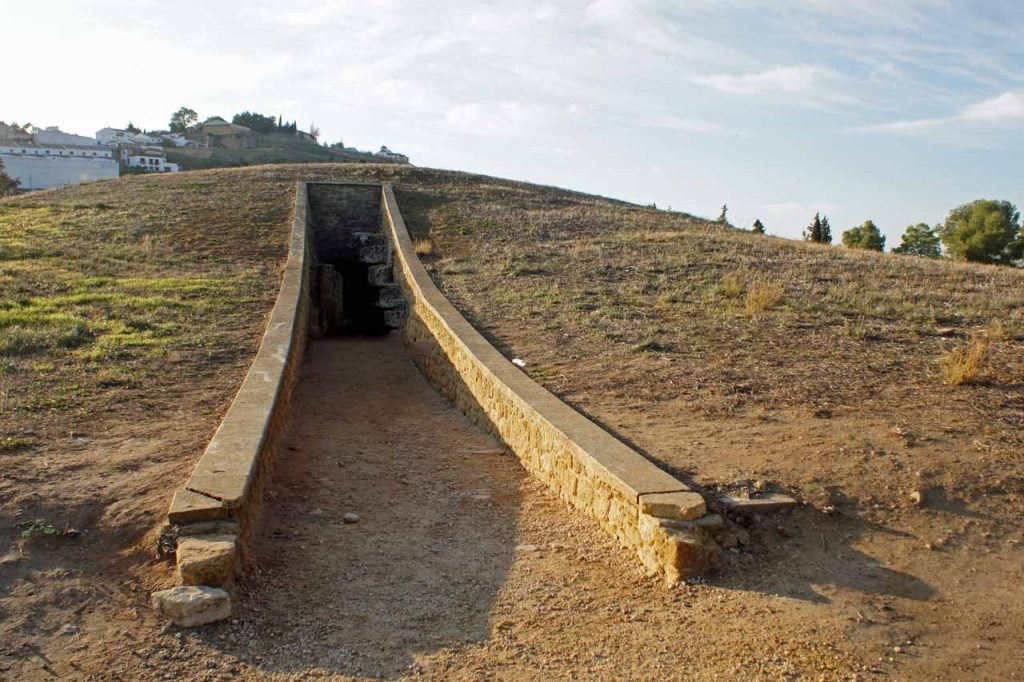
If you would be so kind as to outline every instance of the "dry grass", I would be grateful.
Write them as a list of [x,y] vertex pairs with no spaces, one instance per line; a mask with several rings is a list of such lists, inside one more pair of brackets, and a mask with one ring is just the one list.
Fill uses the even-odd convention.
[[[7,411],[85,407],[99,380],[102,363],[129,386],[142,384],[196,347],[240,363],[246,351],[224,346],[224,326],[252,325],[272,299],[276,285],[271,273],[280,256],[294,179],[392,180],[417,246],[442,289],[498,345],[530,359],[532,371],[556,392],[637,396],[641,400],[674,400],[697,416],[742,414],[744,410],[840,404],[875,409],[880,386],[910,404],[944,404],[933,392],[935,359],[950,353],[950,334],[961,337],[998,319],[1003,324],[1001,351],[990,356],[983,390],[1002,391],[994,419],[1013,425],[1024,401],[1019,391],[1024,351],[1024,315],[1019,298],[1024,273],[1007,268],[965,265],[815,246],[728,229],[680,213],[660,211],[561,190],[409,166],[268,166],[157,178],[137,177],[0,202],[0,244],[5,258],[0,278],[0,324],[5,329],[3,366]],[[260,198],[244,204],[237,196]]]
[[959,386],[972,383],[978,379],[981,373],[986,355],[989,349],[989,343],[987,339],[980,336],[976,336],[963,346],[955,349],[944,355],[938,361],[941,370],[943,383],[952,386]]
[[743,296],[747,289],[747,283],[746,278],[742,273],[736,272],[730,272],[723,276],[720,285],[720,292],[722,296],[728,299],[737,299]]
[[[737,409],[867,402],[899,371],[899,392],[930,402],[935,358],[950,353],[947,327],[961,335],[1001,319],[1004,350],[992,357],[987,371],[993,386],[1013,386],[1020,378],[1024,318],[1019,297],[1024,274],[1007,268],[963,265],[813,246],[731,230],[678,213],[635,207],[591,196],[477,176],[407,167],[318,165],[268,167],[154,178],[142,176],[0,202],[0,322],[7,412],[84,406],[100,386],[83,391],[82,376],[99,383],[101,366],[130,385],[143,383],[196,347],[240,361],[246,352],[227,348],[218,330],[249,323],[272,301],[276,263],[280,256],[294,179],[392,180],[418,248],[439,284],[467,314],[500,345],[534,355],[534,370],[584,357],[586,373],[549,371],[548,386],[560,392],[632,390],[647,400],[681,399],[699,415],[736,413]],[[1005,403],[1010,411],[1022,400],[1015,394]]]
[[757,281],[752,284],[747,291],[745,302],[745,312],[748,317],[757,318],[767,311],[774,307],[782,300],[784,293],[784,288],[781,284],[767,281]]
[[1007,342],[1011,342],[1012,338],[1005,324],[1000,320],[995,320],[985,329],[972,335],[967,343],[944,354],[938,360],[942,383],[951,386],[961,386],[975,383],[983,379],[986,367],[994,363],[994,356],[1001,352],[1015,352],[1009,350]]
[[425,259],[435,256],[435,251],[434,242],[430,239],[418,239],[414,245],[414,250],[418,257]]

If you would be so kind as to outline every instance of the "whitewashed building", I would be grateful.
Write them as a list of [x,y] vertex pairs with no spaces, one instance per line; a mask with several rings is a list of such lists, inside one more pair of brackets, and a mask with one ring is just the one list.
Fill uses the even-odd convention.
[[120,149],[122,164],[127,168],[143,169],[149,172],[180,172],[180,166],[175,163],[168,162],[162,151],[143,149]]
[[382,146],[380,150],[374,154],[375,157],[389,161],[392,161],[400,163],[408,163],[410,159],[406,155],[391,151],[388,147]]
[[61,131],[58,126],[49,126],[45,128],[33,127],[29,130],[33,139],[37,144],[44,145],[87,146],[96,146],[96,141],[92,138],[85,136],[68,133]]
[[92,144],[98,143],[105,146],[115,146],[119,144],[143,144],[158,145],[161,143],[161,139],[141,133],[135,133],[125,130],[106,127],[96,132],[96,139]]
[[75,146],[55,144],[33,144],[0,140],[0,157],[3,161],[5,173],[20,182],[20,188],[24,190],[44,189],[119,177],[119,166],[110,149],[97,146]]

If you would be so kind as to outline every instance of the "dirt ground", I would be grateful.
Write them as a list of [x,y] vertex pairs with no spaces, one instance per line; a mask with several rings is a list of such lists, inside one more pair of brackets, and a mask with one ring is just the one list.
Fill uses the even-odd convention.
[[[9,640],[2,662],[4,679],[305,679],[313,677],[397,679],[1014,679],[1022,668],[1020,603],[1008,599],[1021,585],[1021,548],[993,539],[982,552],[954,544],[937,552],[924,549],[923,540],[949,520],[943,512],[908,511],[890,528],[847,514],[824,515],[810,508],[751,524],[749,545],[727,552],[719,575],[671,590],[638,574],[635,560],[588,521],[570,512],[526,476],[509,453],[445,402],[417,372],[396,337],[320,341],[310,346],[282,459],[276,471],[251,569],[240,581],[233,620],[187,631],[165,626],[143,605],[155,565],[129,585],[101,587],[100,576],[82,575],[81,591],[60,594],[54,609],[77,601],[88,607],[65,622],[43,620],[30,625],[46,634],[27,648]],[[96,564],[97,541],[78,539],[67,571]],[[954,528],[972,534],[985,520],[960,515]],[[958,638],[948,637],[949,621],[956,621]],[[357,523],[343,522],[349,511],[360,515]]]

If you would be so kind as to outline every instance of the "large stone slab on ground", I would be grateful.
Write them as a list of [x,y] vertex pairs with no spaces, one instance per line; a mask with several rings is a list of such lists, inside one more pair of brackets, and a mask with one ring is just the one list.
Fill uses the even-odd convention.
[[646,494],[640,495],[641,512],[659,518],[690,520],[699,518],[706,513],[706,505],[702,496],[695,492],[667,492]]
[[743,515],[763,514],[774,512],[793,507],[799,504],[794,498],[780,494],[770,494],[763,497],[747,499],[728,496],[721,496],[720,501],[724,508],[731,512]]
[[215,535],[195,535],[179,538],[177,549],[177,564],[183,585],[203,585],[222,586],[228,583],[234,574],[237,543],[237,536],[224,534]]
[[231,605],[229,593],[221,589],[204,586],[182,586],[153,593],[152,602],[155,609],[181,627],[193,627],[225,619],[231,616]]

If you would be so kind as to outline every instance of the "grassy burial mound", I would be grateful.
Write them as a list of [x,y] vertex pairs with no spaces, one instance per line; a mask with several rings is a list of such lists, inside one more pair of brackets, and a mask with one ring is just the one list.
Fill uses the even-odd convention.
[[1024,400],[1024,272],[1018,269],[958,264],[761,237],[674,213],[631,207],[531,188],[493,186],[452,202],[437,194],[409,191],[399,197],[410,223],[428,244],[432,273],[450,297],[513,356],[526,360],[528,373],[624,437],[639,441],[655,459],[712,483],[774,478],[810,497],[831,484],[842,485],[864,504],[900,505],[917,488],[945,485],[969,502],[1013,508],[1024,485],[1020,467]]
[[[51,638],[76,613],[92,620],[94,637],[118,639],[128,613],[144,613],[148,591],[170,579],[154,555],[157,527],[170,499],[210,439],[257,348],[286,251],[295,180],[390,181],[432,277],[470,320],[535,379],[658,462],[710,488],[741,495],[781,488],[811,505],[779,520],[747,523],[723,558],[721,585],[739,614],[756,601],[748,593],[784,594],[831,609],[811,612],[772,602],[775,626],[787,627],[823,619],[821,642],[850,649],[854,658],[874,662],[879,641],[928,642],[944,655],[919,660],[919,670],[945,670],[968,657],[995,675],[1003,664],[974,648],[975,640],[1007,645],[1024,629],[1011,568],[1024,540],[1020,511],[1024,492],[1024,306],[1024,272],[1007,268],[962,265],[758,237],[679,213],[659,211],[567,191],[471,175],[402,166],[317,164],[133,177],[0,200],[0,641],[20,641],[56,657],[64,644]],[[719,620],[710,617],[700,632],[712,632]],[[955,634],[964,647],[945,647]]]

